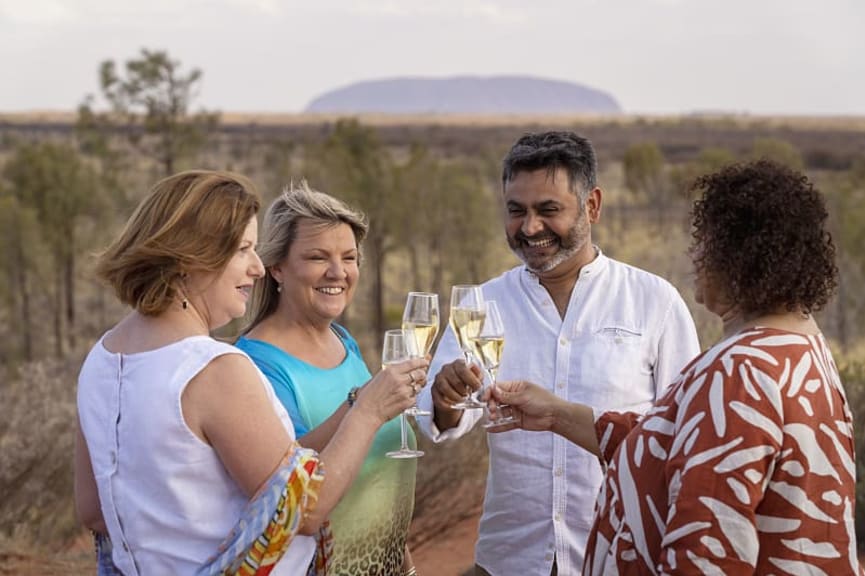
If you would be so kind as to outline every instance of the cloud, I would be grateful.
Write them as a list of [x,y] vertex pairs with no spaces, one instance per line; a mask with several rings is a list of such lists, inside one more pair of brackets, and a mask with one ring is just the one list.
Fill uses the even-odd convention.
[[90,21],[128,21],[137,19],[145,21],[155,21],[161,18],[177,18],[198,12],[204,14],[218,13],[227,7],[253,13],[272,15],[285,12],[286,3],[278,0],[84,0],[0,0],[0,20],[8,20],[13,23],[27,25],[44,25],[74,23],[86,24]]
[[41,24],[69,20],[74,17],[74,9],[68,5],[70,3],[53,0],[30,0],[26,2],[15,0],[0,0],[0,19],[20,24]]
[[442,0],[438,2],[423,2],[414,3],[396,0],[360,0],[352,4],[348,9],[356,13],[372,16],[382,16],[402,18],[425,17],[434,17],[478,19],[503,23],[516,23],[525,19],[526,15],[521,8],[490,0]]

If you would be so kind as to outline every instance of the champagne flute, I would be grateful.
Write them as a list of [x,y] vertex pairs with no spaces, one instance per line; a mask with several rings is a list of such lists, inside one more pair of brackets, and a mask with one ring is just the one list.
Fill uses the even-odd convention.
[[[413,348],[404,331],[400,329],[390,330],[385,331],[382,354],[382,367],[383,369],[390,365],[401,363],[410,358],[410,353]],[[424,455],[424,452],[411,449],[408,444],[408,424],[406,418],[405,411],[400,416],[401,438],[401,444],[399,450],[387,452],[386,456],[392,458],[416,458]]]
[[[439,330],[439,303],[437,294],[421,292],[409,292],[406,303],[402,321],[402,327],[407,336],[413,343],[413,356],[424,357],[430,354],[432,348]],[[427,416],[432,414],[428,411],[419,409],[416,405],[407,409],[405,413],[412,416]]]
[[[472,364],[472,346],[468,335],[479,330],[478,326],[483,323],[484,315],[484,300],[481,287],[477,285],[456,285],[452,287],[450,309],[450,327],[454,332],[465,359],[467,365]],[[481,409],[486,406],[469,391],[464,399],[451,406],[456,409]]]
[[[469,337],[476,354],[489,376],[490,388],[494,390],[504,347],[504,327],[500,313],[495,301],[485,301],[485,319]],[[515,422],[514,417],[510,415],[504,416],[501,409],[508,406],[499,404],[499,416],[495,419],[490,419],[482,425],[487,428]]]

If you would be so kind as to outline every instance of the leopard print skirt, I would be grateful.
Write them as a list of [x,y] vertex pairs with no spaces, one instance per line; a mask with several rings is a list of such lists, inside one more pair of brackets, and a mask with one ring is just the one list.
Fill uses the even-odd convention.
[[330,520],[334,541],[333,558],[330,573],[340,576],[402,576],[406,542],[414,507],[415,476],[417,461],[412,459],[399,460],[373,457],[369,459],[351,488],[331,514]]

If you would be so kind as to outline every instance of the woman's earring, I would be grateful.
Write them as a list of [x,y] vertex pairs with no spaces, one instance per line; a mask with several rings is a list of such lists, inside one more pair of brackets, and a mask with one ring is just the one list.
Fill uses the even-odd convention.
[[278,283],[277,286],[277,292],[280,293],[282,292],[282,283]]
[[[184,297],[181,303],[182,309],[184,310],[188,309],[188,300],[184,295]],[[183,283],[185,289],[185,282],[187,278],[187,273],[185,272],[181,272],[180,275],[181,282]]]

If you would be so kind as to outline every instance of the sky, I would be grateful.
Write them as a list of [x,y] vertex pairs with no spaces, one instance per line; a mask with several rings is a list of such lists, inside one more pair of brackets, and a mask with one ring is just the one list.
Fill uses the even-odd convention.
[[204,74],[197,105],[222,112],[299,112],[319,94],[357,81],[402,76],[422,77],[524,75],[575,82],[613,94],[627,114],[672,114],[702,112],[796,115],[864,116],[865,108],[865,0],[187,0],[0,0],[0,113],[33,110],[74,110],[87,94],[98,94],[97,68],[104,59],[122,63],[139,55],[141,49],[165,50],[187,70],[198,67]]

